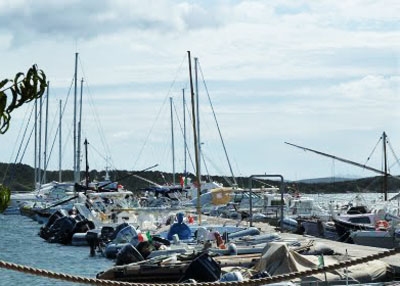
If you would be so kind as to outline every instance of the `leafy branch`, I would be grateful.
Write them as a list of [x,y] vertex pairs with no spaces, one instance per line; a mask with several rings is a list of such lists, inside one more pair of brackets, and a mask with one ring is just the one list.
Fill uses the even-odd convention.
[[[42,70],[38,69],[37,65],[33,65],[26,74],[20,72],[16,74],[14,80],[6,79],[0,81],[0,134],[4,134],[8,129],[10,125],[11,113],[13,110],[19,107],[23,104],[41,97],[44,93],[47,86],[46,75]],[[10,102],[7,107],[7,96],[6,92],[10,92],[12,97]],[[11,83],[9,87],[5,88],[3,87]]]
[[0,185],[0,213],[2,213],[8,206],[10,199],[11,193],[10,189],[6,187],[1,184]]

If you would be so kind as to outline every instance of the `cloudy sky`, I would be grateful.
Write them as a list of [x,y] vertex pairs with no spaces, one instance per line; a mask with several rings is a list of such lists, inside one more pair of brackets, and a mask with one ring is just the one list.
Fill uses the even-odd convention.
[[[82,138],[89,141],[88,155],[91,169],[103,169],[107,164],[111,169],[141,170],[158,163],[156,170],[182,172],[184,168],[183,134],[185,129],[189,153],[187,157],[187,169],[192,172],[193,146],[188,59],[187,51],[191,51],[193,70],[194,58],[198,58],[198,81],[200,136],[203,157],[202,174],[245,176],[257,174],[279,174],[289,180],[324,177],[362,177],[378,175],[373,172],[290,146],[283,142],[289,142],[383,170],[382,135],[385,131],[388,137],[387,153],[389,170],[393,174],[400,174],[399,165],[396,161],[400,153],[400,95],[399,91],[400,45],[400,2],[396,0],[376,1],[174,1],[163,0],[155,1],[90,0],[52,1],[3,0],[0,4],[0,52],[1,60],[0,79],[11,78],[19,71],[25,71],[34,63],[44,70],[50,82],[47,138],[48,169],[57,170],[59,149],[56,135],[60,100],[65,107],[62,128],[62,168],[72,169],[74,78],[75,53],[79,53],[77,98],[83,77]],[[0,137],[0,161],[34,164],[33,146],[32,127],[33,119],[27,124],[34,105],[29,104],[14,112],[10,130]],[[183,112],[183,92],[187,103]],[[220,134],[226,151],[225,155]]]

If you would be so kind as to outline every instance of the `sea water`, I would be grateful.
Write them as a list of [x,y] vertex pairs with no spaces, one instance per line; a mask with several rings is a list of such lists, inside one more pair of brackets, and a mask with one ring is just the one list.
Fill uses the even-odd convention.
[[[54,272],[91,278],[95,278],[96,274],[109,268],[114,265],[114,261],[107,259],[99,254],[93,257],[90,256],[90,250],[88,246],[68,246],[57,244],[48,243],[38,235],[41,225],[27,217],[19,215],[4,215],[0,214],[0,260],[8,262],[45,270]],[[25,285],[55,285],[59,286],[74,285],[90,285],[86,284],[76,283],[49,278],[6,269],[0,268],[0,286]]]

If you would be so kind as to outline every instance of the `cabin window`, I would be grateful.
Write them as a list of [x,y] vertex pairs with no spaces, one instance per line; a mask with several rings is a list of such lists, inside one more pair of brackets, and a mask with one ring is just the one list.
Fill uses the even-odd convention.
[[371,222],[369,217],[356,217],[354,218],[350,218],[349,221],[353,223],[362,224],[369,224],[373,223]]

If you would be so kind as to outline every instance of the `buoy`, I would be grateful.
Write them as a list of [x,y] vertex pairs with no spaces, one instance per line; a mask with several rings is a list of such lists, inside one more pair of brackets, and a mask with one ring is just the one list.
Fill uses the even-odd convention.
[[389,227],[389,223],[385,220],[378,220],[375,225],[376,230],[385,230]]

